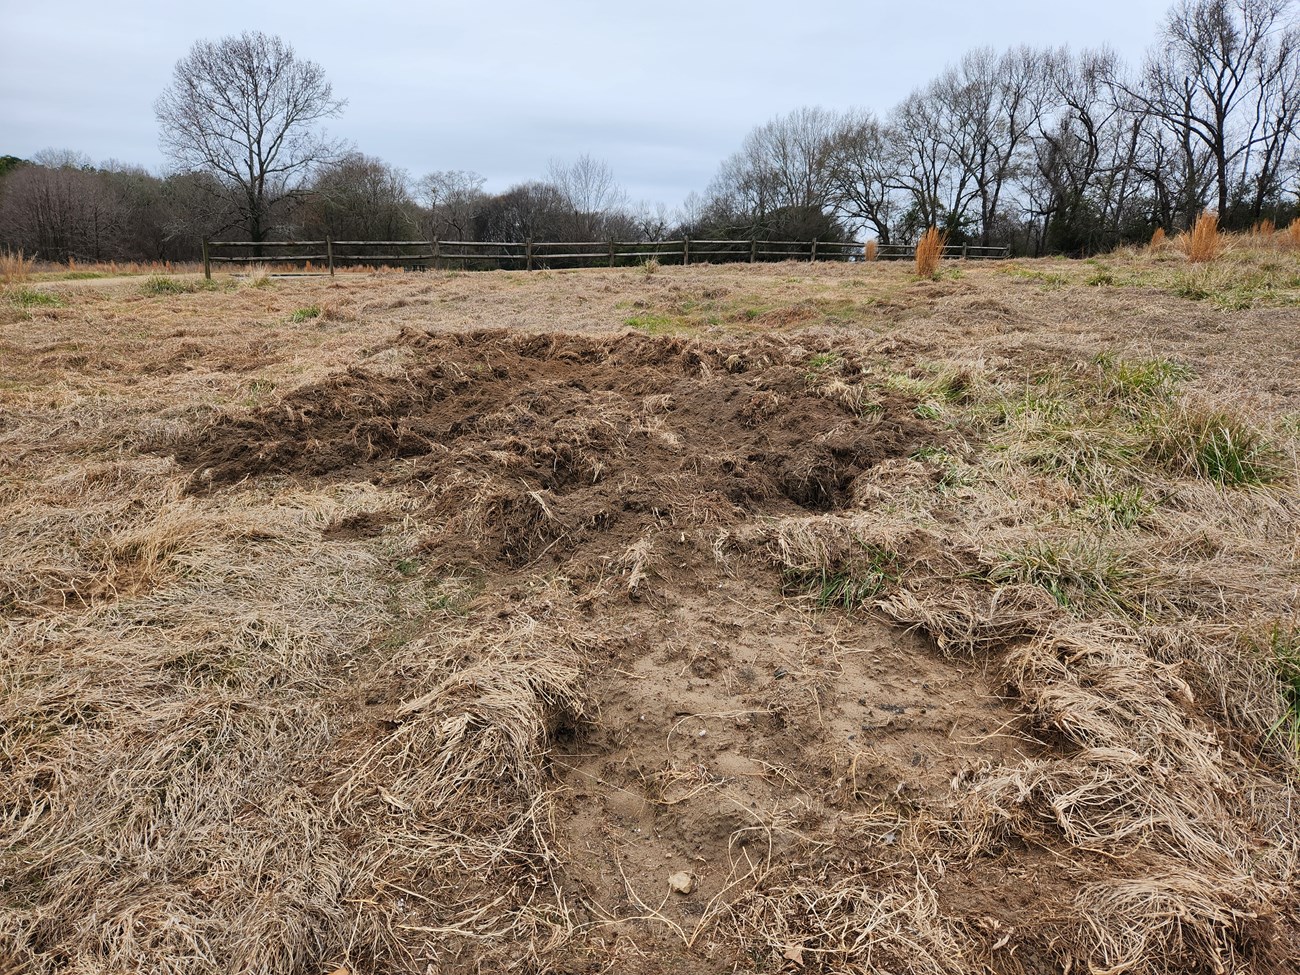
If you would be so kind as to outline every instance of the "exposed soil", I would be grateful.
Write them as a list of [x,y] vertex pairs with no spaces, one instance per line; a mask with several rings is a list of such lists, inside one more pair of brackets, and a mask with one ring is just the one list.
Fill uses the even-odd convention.
[[939,435],[912,413],[912,403],[881,392],[863,411],[812,390],[805,353],[793,357],[774,344],[730,348],[632,335],[599,339],[484,332],[442,337],[404,331],[390,348],[408,353],[400,370],[353,368],[344,375],[300,389],[250,416],[227,415],[174,451],[178,462],[194,469],[195,492],[267,474],[421,483],[445,516],[447,529],[474,545],[474,555],[521,567],[545,553],[557,560],[575,552],[607,554],[653,526],[723,524],[755,516],[834,510],[848,502],[855,477],[886,458],[906,455]]
[[[833,399],[813,388],[807,351],[763,342],[721,348],[674,338],[423,334],[407,331],[375,355],[385,367],[362,367],[302,389],[250,415],[226,415],[176,450],[197,493],[267,475],[309,479],[364,479],[409,491],[428,527],[422,547],[432,571],[468,574],[481,591],[505,594],[505,601],[475,600],[509,613],[512,587],[542,569],[569,579],[588,634],[588,720],[558,731],[548,762],[561,795],[556,827],[562,890],[602,938],[627,938],[659,960],[637,967],[667,972],[684,957],[722,972],[735,963],[726,950],[687,945],[696,926],[773,871],[866,855],[882,863],[907,861],[890,829],[863,832],[853,817],[892,809],[902,816],[947,799],[953,778],[980,763],[1006,764],[1025,756],[1010,708],[973,664],[943,659],[923,638],[819,605],[762,561],[740,553],[718,559],[718,532],[769,518],[838,510],[854,496],[854,480],[880,462],[943,440],[907,399],[875,389]],[[374,705],[351,725],[359,747],[387,722],[401,693],[378,676],[356,692]],[[364,538],[383,530],[383,517],[365,512],[326,527],[330,539]],[[688,874],[692,891],[669,894],[668,877]]]

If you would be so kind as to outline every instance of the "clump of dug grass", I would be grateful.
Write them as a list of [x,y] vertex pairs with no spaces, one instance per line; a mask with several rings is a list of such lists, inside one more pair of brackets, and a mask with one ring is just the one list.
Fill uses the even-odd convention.
[[930,227],[922,235],[916,246],[915,257],[915,269],[918,277],[926,279],[933,279],[937,275],[940,262],[947,240],[947,235],[940,233],[936,227]]

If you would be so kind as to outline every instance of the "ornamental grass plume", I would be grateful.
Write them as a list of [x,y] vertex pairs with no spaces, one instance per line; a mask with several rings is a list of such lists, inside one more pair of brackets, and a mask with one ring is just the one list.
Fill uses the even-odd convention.
[[1219,255],[1222,244],[1221,237],[1217,225],[1217,213],[1206,212],[1201,214],[1191,232],[1186,245],[1188,262],[1197,263],[1213,261]]
[[942,234],[934,227],[930,227],[922,235],[915,250],[916,274],[921,278],[933,278],[937,274],[941,257],[947,240],[946,234]]

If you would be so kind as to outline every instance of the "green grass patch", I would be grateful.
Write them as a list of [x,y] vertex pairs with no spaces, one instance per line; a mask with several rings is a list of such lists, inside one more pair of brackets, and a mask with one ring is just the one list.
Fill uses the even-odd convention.
[[1155,511],[1156,505],[1146,494],[1141,485],[1132,487],[1100,492],[1087,498],[1079,510],[1084,516],[1095,523],[1114,528],[1132,529],[1137,527]]
[[148,278],[140,285],[142,293],[152,296],[168,296],[194,293],[214,290],[216,286],[214,282],[205,279],[191,280],[156,275]]
[[1242,310],[1261,304],[1274,306],[1300,304],[1300,275],[1293,264],[1266,261],[1251,265],[1231,262],[1217,261],[1180,271],[1173,275],[1166,289],[1173,295],[1192,301],[1207,301],[1225,310]]
[[313,305],[295,310],[290,317],[291,322],[296,323],[302,323],[317,318],[322,314],[322,310],[319,305]]
[[1078,615],[1087,615],[1099,611],[1107,611],[1120,616],[1141,616],[1142,604],[1127,594],[1136,573],[1121,555],[1090,538],[1071,538],[1062,540],[1041,540],[1012,551],[998,553],[988,572],[989,581],[996,584],[1025,583],[1039,586],[1052,595],[1059,605]]
[[4,293],[5,297],[11,302],[19,307],[25,308],[42,307],[61,307],[65,302],[56,294],[36,289],[18,286],[8,289]]
[[1165,358],[1137,359],[1120,358],[1108,353],[1103,353],[1094,360],[1100,371],[1100,386],[1103,397],[1126,399],[1171,398],[1177,391],[1180,384],[1195,375],[1190,368],[1182,364]]
[[884,385],[893,391],[924,401],[939,403],[957,403],[969,400],[974,383],[970,374],[964,370],[945,366],[931,368],[928,374],[918,375],[903,373],[891,373],[885,376]]
[[829,368],[838,366],[843,361],[843,357],[839,353],[833,352],[815,353],[808,361],[808,365],[811,370],[819,372]]
[[1249,640],[1248,644],[1258,653],[1277,678],[1282,713],[1269,730],[1270,737],[1278,739],[1300,756],[1300,626],[1287,626],[1278,621],[1261,636]]
[[1184,407],[1153,416],[1149,426],[1153,456],[1175,473],[1187,473],[1228,486],[1263,485],[1277,480],[1284,474],[1284,458],[1282,453],[1262,432],[1223,410]]
[[899,570],[896,557],[883,549],[867,545],[863,560],[850,567],[834,570],[825,565],[817,569],[787,569],[782,572],[783,590],[787,595],[812,596],[819,608],[839,607],[848,610],[857,609],[899,581]]

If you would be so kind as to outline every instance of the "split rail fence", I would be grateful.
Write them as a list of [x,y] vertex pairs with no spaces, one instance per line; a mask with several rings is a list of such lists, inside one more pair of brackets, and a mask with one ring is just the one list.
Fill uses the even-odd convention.
[[[723,263],[797,260],[810,261],[863,261],[865,244],[861,242],[725,240],[686,239],[654,242],[485,242],[448,240],[418,241],[357,241],[339,240],[256,242],[240,241],[203,241],[204,277],[211,278],[213,264],[299,266],[332,275],[340,267],[395,266],[412,269],[461,268],[466,270],[567,268],[587,266],[630,266],[657,259],[660,263]],[[1003,259],[1009,256],[1009,248],[953,244],[945,248],[944,257],[966,259]],[[910,260],[916,251],[912,245],[880,244],[876,256],[878,260]]]

